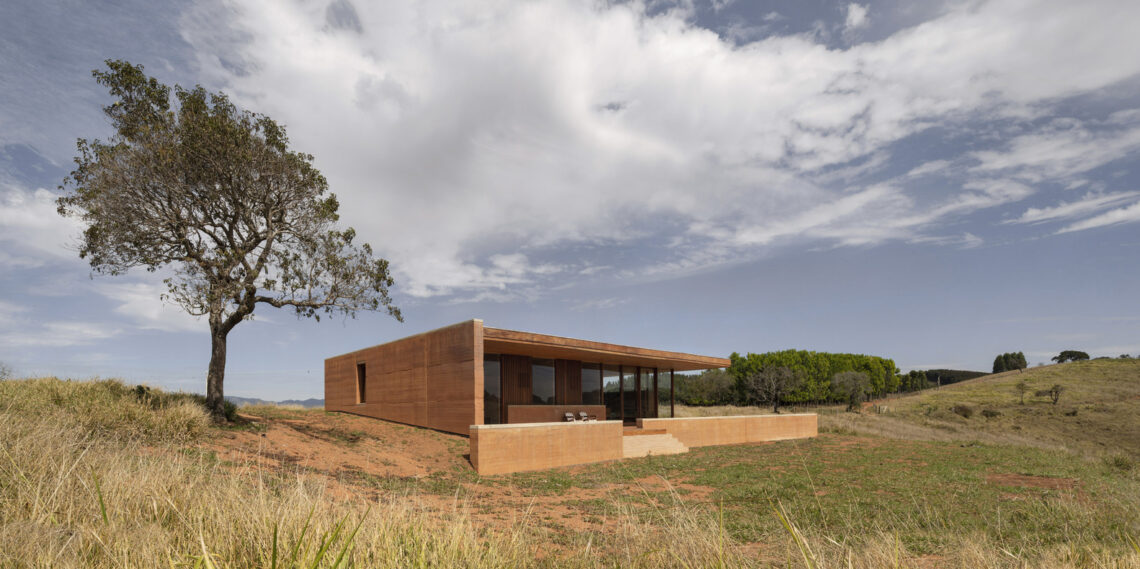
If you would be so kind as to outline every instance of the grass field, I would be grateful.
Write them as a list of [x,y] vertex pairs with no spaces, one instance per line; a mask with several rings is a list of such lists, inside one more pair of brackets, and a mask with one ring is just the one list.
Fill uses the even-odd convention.
[[[478,477],[463,460],[464,438],[356,417],[292,408],[244,407],[253,423],[226,429],[212,428],[191,398],[152,392],[143,397],[116,382],[0,381],[0,567],[337,567],[734,567],[1140,567],[1140,476],[1135,407],[1140,403],[1140,363],[1124,361],[1092,361],[995,376],[874,404],[858,414],[822,409],[819,439],[696,449],[686,454],[494,477]],[[1061,381],[1067,387],[1058,404],[1030,394],[1022,406],[1012,386],[1021,378],[1041,390]],[[969,419],[950,410],[963,404],[975,408]]]

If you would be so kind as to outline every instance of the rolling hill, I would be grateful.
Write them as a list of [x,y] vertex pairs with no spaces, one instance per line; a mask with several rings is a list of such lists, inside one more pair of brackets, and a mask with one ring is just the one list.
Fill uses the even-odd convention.
[[[986,376],[895,398],[880,400],[865,405],[863,413],[821,412],[821,428],[918,440],[974,440],[982,442],[1016,444],[1045,448],[1065,449],[1084,455],[1124,454],[1140,458],[1140,361],[1136,359],[1103,359],[1038,367]],[[1061,385],[1062,391],[1056,405],[1046,393],[1054,385]],[[1027,389],[1022,403],[1017,384],[1023,380]]]

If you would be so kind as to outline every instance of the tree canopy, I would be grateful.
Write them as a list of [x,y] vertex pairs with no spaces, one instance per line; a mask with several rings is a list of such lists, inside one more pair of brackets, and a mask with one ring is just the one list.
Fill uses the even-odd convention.
[[1086,352],[1073,350],[1066,350],[1050,359],[1057,363],[1063,363],[1073,361],[1088,360],[1089,356]]
[[108,141],[79,139],[75,170],[65,179],[58,204],[60,213],[81,219],[86,226],[78,250],[97,274],[118,275],[137,267],[165,273],[166,298],[192,314],[208,317],[212,348],[207,380],[207,403],[216,417],[222,412],[227,333],[242,321],[251,318],[257,304],[292,308],[298,316],[319,318],[323,312],[354,316],[358,310],[385,310],[398,320],[403,320],[388,293],[393,284],[387,260],[375,257],[369,244],[354,245],[354,229],[337,229],[339,203],[324,177],[312,164],[313,156],[290,150],[286,129],[267,116],[239,109],[223,94],[174,86],[173,90],[126,61],[107,60],[107,69],[92,72],[97,82],[106,87],[115,100],[103,109],[116,131]]
[[802,380],[783,400],[790,403],[847,401],[846,394],[833,390],[832,379],[836,374],[847,371],[855,371],[865,373],[868,383],[868,392],[873,395],[897,392],[903,383],[893,360],[879,357],[860,354],[842,354],[797,350],[787,350],[760,354],[750,353],[743,357],[736,353],[731,354],[729,372],[737,378],[738,384],[751,375],[766,367],[785,367]]
[[998,373],[1020,369],[1025,369],[1028,367],[1026,358],[1021,351],[1001,354],[995,358],[993,366],[993,373]]

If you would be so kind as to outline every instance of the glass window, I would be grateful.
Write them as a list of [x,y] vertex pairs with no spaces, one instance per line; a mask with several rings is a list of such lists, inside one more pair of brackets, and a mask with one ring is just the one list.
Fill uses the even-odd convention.
[[618,365],[605,365],[602,371],[603,391],[604,403],[606,407],[606,420],[620,420],[622,417],[620,403],[620,395],[621,385]]
[[535,359],[532,362],[532,403],[539,405],[553,405],[555,402],[555,369],[553,360]]
[[672,384],[673,374],[671,369],[658,369],[658,398],[659,402],[658,417],[667,418],[672,418]]
[[484,413],[483,424],[499,424],[501,420],[501,365],[499,355],[495,354],[486,354],[484,358]]
[[638,407],[637,380],[637,368],[633,366],[622,366],[623,412],[623,419],[636,419]]
[[640,409],[641,417],[652,418],[657,417],[656,410],[655,373],[655,369],[642,367],[640,369],[640,391],[641,407]]
[[600,364],[595,364],[583,363],[581,367],[582,404],[587,405],[602,405],[602,391],[601,368]]

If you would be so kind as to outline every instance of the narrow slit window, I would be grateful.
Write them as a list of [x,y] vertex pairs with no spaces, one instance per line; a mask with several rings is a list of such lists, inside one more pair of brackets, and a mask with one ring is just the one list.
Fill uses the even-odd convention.
[[366,363],[357,363],[357,392],[356,394],[357,404],[362,404],[366,402]]

